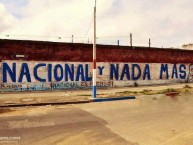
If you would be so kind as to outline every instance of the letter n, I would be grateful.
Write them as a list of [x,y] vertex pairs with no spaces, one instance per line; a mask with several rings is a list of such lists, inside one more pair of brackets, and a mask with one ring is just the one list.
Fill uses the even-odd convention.
[[114,80],[113,79],[115,75],[115,79],[118,80],[119,74],[119,64],[116,64],[116,66],[113,64],[111,64],[110,67],[110,80]]
[[6,83],[7,81],[7,73],[8,73],[12,81],[12,82],[16,82],[16,63],[13,63],[12,66],[12,70],[7,63],[3,63],[3,83]]

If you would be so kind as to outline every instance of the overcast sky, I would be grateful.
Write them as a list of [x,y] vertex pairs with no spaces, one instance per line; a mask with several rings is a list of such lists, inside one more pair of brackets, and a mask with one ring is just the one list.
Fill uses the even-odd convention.
[[[151,38],[152,46],[159,47],[179,47],[183,44],[193,43],[193,0],[97,0],[97,43],[116,44],[117,40],[120,40],[120,45],[129,45],[129,34],[133,33],[133,45],[144,46],[148,46],[148,39]],[[29,39],[35,39],[53,41],[62,41],[67,42],[71,41],[71,36],[74,35],[74,42],[90,42],[93,31],[93,14],[94,0],[0,0],[0,38]],[[86,39],[81,37],[91,37]]]

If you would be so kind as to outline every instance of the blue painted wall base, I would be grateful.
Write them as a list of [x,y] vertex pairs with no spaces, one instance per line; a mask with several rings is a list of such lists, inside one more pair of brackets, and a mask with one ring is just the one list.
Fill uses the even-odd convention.
[[123,100],[132,99],[136,99],[136,97],[134,96],[126,96],[128,97],[123,97],[109,98],[97,98],[92,101],[95,102],[99,102],[110,101]]

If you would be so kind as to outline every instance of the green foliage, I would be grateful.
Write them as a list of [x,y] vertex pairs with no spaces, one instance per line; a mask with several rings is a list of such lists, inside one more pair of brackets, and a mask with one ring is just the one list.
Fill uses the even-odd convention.
[[167,94],[165,93],[175,92],[179,92],[177,90],[172,88],[169,88],[164,90],[161,92]]
[[137,87],[139,86],[137,82],[134,82],[134,86]]
[[185,85],[183,88],[189,89],[193,88],[189,85]]
[[141,93],[147,95],[151,95],[152,93],[151,92],[152,90],[145,89],[140,92]]
[[135,91],[124,91],[122,92],[117,92],[114,94],[121,94],[119,93],[124,94],[137,94],[139,92]]

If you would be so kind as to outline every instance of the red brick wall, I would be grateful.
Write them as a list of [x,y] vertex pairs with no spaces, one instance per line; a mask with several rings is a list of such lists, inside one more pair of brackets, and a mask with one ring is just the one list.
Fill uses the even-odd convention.
[[[26,58],[22,58],[22,60],[50,61],[60,61],[83,62],[92,62],[92,44],[65,43],[48,42],[36,41],[32,41],[10,40],[0,40],[0,60],[15,60],[19,59],[15,57],[16,53],[28,56]],[[97,45],[97,62],[128,62],[161,63],[193,63],[193,51],[189,50],[169,49],[139,47],[119,46],[105,45]]]

